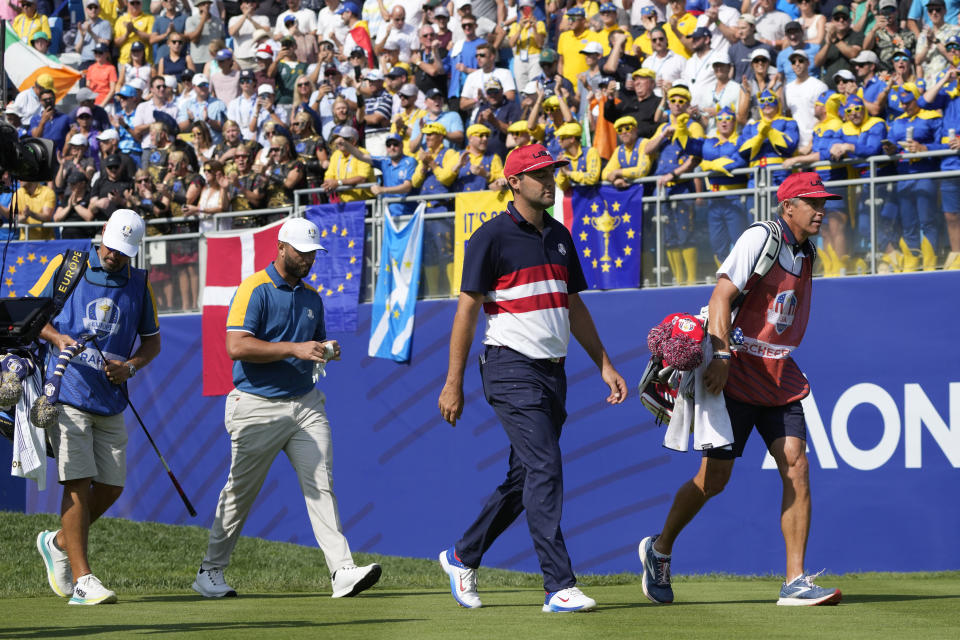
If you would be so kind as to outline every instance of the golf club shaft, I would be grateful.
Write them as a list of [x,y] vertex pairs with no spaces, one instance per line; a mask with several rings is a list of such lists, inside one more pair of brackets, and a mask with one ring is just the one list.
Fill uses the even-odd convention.
[[[123,394],[142,429],[160,460],[161,463],[167,472],[170,479],[191,516],[196,517],[197,513],[166,461],[131,401],[125,389],[120,385],[121,394]],[[96,348],[104,363],[106,363],[106,359],[95,337],[90,339]]]

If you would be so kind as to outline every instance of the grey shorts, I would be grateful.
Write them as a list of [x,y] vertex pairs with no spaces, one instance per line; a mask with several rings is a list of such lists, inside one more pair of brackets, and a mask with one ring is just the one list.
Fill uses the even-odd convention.
[[58,427],[51,429],[51,440],[57,461],[60,482],[85,478],[90,478],[99,483],[123,487],[125,483],[127,433],[122,413],[109,416],[101,416],[66,405],[60,404]]

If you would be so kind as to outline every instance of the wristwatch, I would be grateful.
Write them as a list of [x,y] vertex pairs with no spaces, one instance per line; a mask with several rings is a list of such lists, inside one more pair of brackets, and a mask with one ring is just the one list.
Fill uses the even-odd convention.
[[131,377],[131,378],[136,374],[137,370],[136,366],[131,362],[130,363],[129,361],[125,363],[128,369],[129,373],[129,377]]

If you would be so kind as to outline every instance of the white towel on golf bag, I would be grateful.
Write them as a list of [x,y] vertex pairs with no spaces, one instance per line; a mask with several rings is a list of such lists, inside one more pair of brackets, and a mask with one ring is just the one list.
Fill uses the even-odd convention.
[[693,446],[695,450],[701,450],[722,447],[729,448],[733,441],[733,433],[723,394],[712,394],[705,389],[703,377],[707,368],[712,361],[712,347],[708,334],[703,341],[704,361],[696,370],[685,372],[681,375],[676,401],[672,416],[664,437],[663,446],[676,451],[687,452],[689,444],[689,433],[693,432]]
[[41,396],[42,378],[38,367],[23,381],[23,393],[16,407],[11,475],[36,481],[40,492],[45,490],[47,466],[45,430],[35,427],[30,420],[30,410],[37,397]]

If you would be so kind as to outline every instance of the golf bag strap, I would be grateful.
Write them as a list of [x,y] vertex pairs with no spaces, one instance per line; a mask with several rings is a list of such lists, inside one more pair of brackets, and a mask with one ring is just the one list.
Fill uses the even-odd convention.
[[[760,226],[766,229],[767,237],[763,248],[754,265],[751,279],[754,283],[766,275],[777,261],[783,242],[783,232],[779,224],[775,221],[761,221],[750,225],[751,228]],[[750,290],[745,288],[732,303],[731,308],[734,312],[739,309]]]
[[54,318],[60,312],[83,276],[87,267],[88,251],[67,250],[63,255],[63,260],[56,273],[54,279],[55,284],[53,292],[54,310]]

